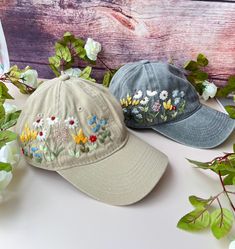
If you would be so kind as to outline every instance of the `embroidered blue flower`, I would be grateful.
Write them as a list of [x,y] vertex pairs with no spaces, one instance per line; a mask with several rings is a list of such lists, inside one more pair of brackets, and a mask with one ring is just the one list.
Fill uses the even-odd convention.
[[181,98],[178,97],[174,99],[174,104],[176,105],[180,103]]
[[107,120],[105,119],[101,119],[99,123],[101,126],[105,126],[107,124]]
[[42,154],[38,153],[34,153],[34,157],[38,158],[42,158]]
[[95,123],[97,118],[96,115],[94,115],[89,119],[88,120],[88,124],[91,125]]
[[96,124],[94,125],[96,126],[92,127],[92,131],[96,133],[97,132],[100,130],[101,126],[100,124]]
[[131,112],[134,114],[138,114],[139,112],[140,111],[136,108],[133,108]]
[[31,150],[33,152],[35,152],[39,149],[36,147],[32,147]]
[[176,89],[172,91],[172,97],[174,98],[178,96],[179,92],[179,91],[180,90]]

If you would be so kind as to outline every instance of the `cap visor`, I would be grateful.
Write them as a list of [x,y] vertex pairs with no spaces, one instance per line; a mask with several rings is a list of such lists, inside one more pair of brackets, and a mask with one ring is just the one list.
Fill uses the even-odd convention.
[[180,143],[190,146],[200,148],[213,148],[223,143],[229,136],[233,132],[235,125],[235,120],[232,119],[227,115],[223,113],[202,105],[200,109],[190,116],[183,120],[175,122],[158,125],[151,128],[154,130]]
[[162,153],[130,133],[127,143],[118,151],[106,158],[97,162],[88,165],[75,167],[68,169],[56,171],[77,188],[93,198],[106,203],[114,205],[127,205],[132,204],[140,200],[148,194],[152,190],[163,174],[166,168],[168,161],[167,157]]

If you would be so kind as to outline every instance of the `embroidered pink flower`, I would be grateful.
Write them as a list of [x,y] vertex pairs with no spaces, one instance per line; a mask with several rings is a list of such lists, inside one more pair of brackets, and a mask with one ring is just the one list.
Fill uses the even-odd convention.
[[47,119],[48,124],[51,126],[52,126],[59,122],[59,118],[53,115],[48,118]]
[[35,122],[33,122],[34,129],[35,128],[41,128],[43,126],[44,122],[43,118],[39,117],[38,117]]
[[78,125],[78,120],[76,118],[72,117],[68,117],[65,121],[66,126],[71,129],[73,129],[77,127]]
[[97,138],[97,136],[93,135],[92,134],[89,138],[90,142],[92,143],[96,142]]
[[37,140],[41,141],[45,141],[47,133],[48,132],[44,129],[40,131],[39,131],[37,135]]
[[159,102],[160,101],[157,101],[153,104],[152,109],[154,112],[159,112],[161,105]]

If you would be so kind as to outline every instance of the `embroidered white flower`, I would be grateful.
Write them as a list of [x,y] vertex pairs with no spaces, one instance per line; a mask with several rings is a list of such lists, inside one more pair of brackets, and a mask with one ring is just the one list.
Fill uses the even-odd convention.
[[36,70],[30,69],[28,70],[20,75],[20,76],[22,83],[26,84],[26,85],[31,87],[33,88],[37,88],[38,84],[38,74]]
[[20,154],[20,150],[18,144],[16,140],[9,142],[4,146],[0,149],[0,161],[5,163],[9,163],[13,166],[14,166],[19,162]]
[[43,130],[39,131],[37,136],[37,140],[41,141],[45,141],[46,139],[47,132],[44,128]]
[[95,41],[91,38],[88,38],[84,47],[86,51],[87,56],[90,60],[95,61],[96,61],[98,53],[101,51],[101,45],[100,43]]
[[180,91],[180,97],[184,98],[183,97],[185,96],[185,92],[184,91]]
[[50,126],[52,126],[59,122],[59,118],[54,116],[51,116],[47,118],[47,121]]
[[81,73],[81,70],[78,68],[70,68],[66,70],[65,69],[64,74],[68,75],[72,77],[79,77]]
[[147,95],[147,96],[151,97],[156,95],[157,93],[157,91],[146,90],[148,91],[146,91]]
[[180,90],[176,89],[172,91],[172,97],[174,98],[178,96],[179,92],[179,91]]
[[76,118],[72,117],[69,117],[64,121],[67,127],[71,129],[76,128],[78,125],[78,120]]
[[12,173],[11,171],[7,172],[3,170],[1,170],[0,173],[0,191],[4,190],[9,184],[11,182],[12,178]]
[[168,95],[168,92],[166,90],[162,90],[164,91],[161,91],[159,98],[162,100],[163,100],[167,99]]
[[140,101],[141,106],[142,105],[146,105],[149,101],[149,98],[147,97],[146,97]]
[[175,105],[179,104],[181,99],[179,98],[181,97],[178,97],[174,99],[174,103]]
[[204,100],[208,100],[210,98],[208,97],[213,98],[214,98],[216,94],[217,90],[217,86],[212,82],[205,81],[201,84],[203,84],[203,91],[202,96]]
[[44,122],[43,118],[42,118],[38,116],[37,120],[34,122],[33,123],[34,128],[41,128],[43,126]]
[[5,102],[3,105],[3,106],[5,110],[6,114],[9,114],[17,111],[17,106],[10,104]]
[[143,94],[141,90],[138,90],[133,97],[133,99],[140,99],[141,98]]

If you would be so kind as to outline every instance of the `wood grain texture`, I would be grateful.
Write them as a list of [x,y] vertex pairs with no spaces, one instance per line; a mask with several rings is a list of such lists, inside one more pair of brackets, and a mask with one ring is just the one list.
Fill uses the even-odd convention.
[[[155,60],[160,59],[165,60],[172,58],[177,65],[181,65],[185,60],[194,58],[200,52],[206,53],[211,63],[209,70],[215,80],[220,84],[224,83],[228,76],[235,73],[235,6],[234,1],[200,1],[178,0],[122,0],[118,1],[112,0],[98,0],[94,1],[76,0],[0,0],[0,17],[2,21],[8,45],[11,62],[23,65],[29,64],[38,69],[41,77],[54,77],[47,65],[47,58],[53,54],[53,46],[55,41],[62,36],[65,31],[70,31],[84,38],[90,37],[101,42],[103,47],[101,58],[111,67],[116,67],[127,62],[143,59]],[[97,71],[100,79],[103,68],[102,64],[97,64]]]

